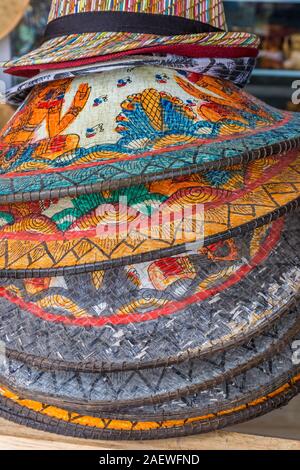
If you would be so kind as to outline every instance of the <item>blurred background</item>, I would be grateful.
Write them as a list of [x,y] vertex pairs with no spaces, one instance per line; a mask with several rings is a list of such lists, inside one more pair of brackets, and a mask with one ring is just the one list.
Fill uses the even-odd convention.
[[[272,105],[284,109],[300,112],[300,105],[292,104],[291,97],[293,92],[292,84],[295,80],[300,79],[300,0],[287,0],[283,1],[273,0],[266,1],[252,0],[224,0],[229,30],[254,32],[260,36],[262,41],[257,67],[248,86],[250,92]],[[11,57],[23,55],[38,45],[41,41],[47,21],[51,0],[24,0],[24,6],[23,17],[16,28],[13,15],[11,22],[13,30],[7,29],[1,33],[1,18],[0,21],[0,60],[5,61]],[[236,426],[231,430],[254,434],[295,439],[300,439],[300,397],[293,400],[288,407],[274,412],[266,416],[240,426]],[[5,105],[0,105],[0,129],[9,118],[13,111],[12,107]],[[4,74],[0,71],[0,80],[4,81],[6,87],[12,86],[17,79]],[[0,0],[0,19],[2,7],[6,17],[9,6],[6,1]]]

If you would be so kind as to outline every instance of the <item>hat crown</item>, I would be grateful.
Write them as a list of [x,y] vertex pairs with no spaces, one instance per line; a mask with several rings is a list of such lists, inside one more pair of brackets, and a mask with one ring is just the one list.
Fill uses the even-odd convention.
[[177,16],[192,20],[200,21],[221,29],[226,29],[226,24],[223,5],[223,0],[53,0],[49,16],[49,22],[55,19],[66,15],[89,12],[111,11],[122,12],[156,14]]

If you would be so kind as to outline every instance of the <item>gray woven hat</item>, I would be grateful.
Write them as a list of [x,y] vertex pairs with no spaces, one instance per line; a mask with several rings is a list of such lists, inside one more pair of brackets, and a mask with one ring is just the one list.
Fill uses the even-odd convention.
[[[277,352],[275,348],[273,357],[261,362],[257,366],[217,384],[199,391],[172,399],[166,399],[163,403],[154,405],[130,406],[123,409],[99,410],[80,407],[75,400],[71,405],[62,399],[53,406],[44,400],[28,399],[25,395],[37,393],[28,391],[24,394],[5,385],[0,386],[0,414],[14,421],[26,424],[36,428],[80,437],[117,439],[122,438],[128,439],[163,438],[212,430],[243,421],[265,413],[285,404],[300,390],[300,367],[293,363],[293,341],[299,341],[299,333],[295,336],[291,336],[286,346]],[[48,373],[49,384],[53,381]],[[41,387],[41,383],[34,386],[37,388]],[[65,385],[69,382],[66,376]]]
[[89,372],[131,370],[175,364],[194,357],[206,357],[217,352],[223,351],[261,333],[277,320],[297,299],[299,292],[299,246],[300,222],[298,216],[291,214],[242,235],[202,248],[197,254],[165,258],[150,262],[78,275],[67,275],[63,277],[18,280],[2,279],[0,283],[2,295],[0,299],[0,339],[5,342],[8,357],[48,370],[68,370]]

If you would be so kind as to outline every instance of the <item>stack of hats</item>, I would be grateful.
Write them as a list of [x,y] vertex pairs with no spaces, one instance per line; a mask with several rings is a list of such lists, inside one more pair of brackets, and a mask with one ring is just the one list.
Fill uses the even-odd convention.
[[8,93],[9,100],[25,101],[0,135],[0,335],[2,355],[0,374],[0,416],[40,429],[87,438],[131,439],[160,438],[209,431],[253,418],[285,404],[300,391],[300,363],[299,359],[300,223],[298,210],[300,190],[300,115],[276,110],[242,91],[254,66],[258,40],[250,34],[226,32],[221,0],[144,1],[53,1],[45,43],[31,54],[6,64],[7,71],[29,77],[24,83]]

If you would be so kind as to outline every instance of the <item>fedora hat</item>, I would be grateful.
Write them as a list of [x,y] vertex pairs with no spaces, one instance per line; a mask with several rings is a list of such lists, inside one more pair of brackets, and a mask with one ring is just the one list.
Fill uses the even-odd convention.
[[12,0],[8,2],[1,0],[0,3],[0,40],[9,34],[17,25],[20,21],[24,14],[29,4],[29,0]]
[[263,103],[245,92],[228,80],[205,75],[148,66],[134,68],[130,71],[117,70],[55,81],[34,87],[26,100],[0,134],[0,202],[24,201],[76,195],[104,190],[110,190],[160,179],[190,174],[283,153],[293,148],[299,148],[299,114],[279,111]]
[[214,55],[225,57],[230,56],[257,55],[258,38],[254,35],[227,31],[222,0],[168,1],[169,2],[135,0],[131,2],[99,0],[95,1],[63,0],[53,0],[43,44],[39,48],[20,58],[12,60],[4,64],[9,72],[19,74],[35,73],[39,70],[57,64],[71,65],[97,61],[104,57],[112,57],[139,52],[175,52],[187,55],[205,56]]

